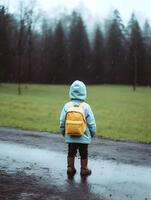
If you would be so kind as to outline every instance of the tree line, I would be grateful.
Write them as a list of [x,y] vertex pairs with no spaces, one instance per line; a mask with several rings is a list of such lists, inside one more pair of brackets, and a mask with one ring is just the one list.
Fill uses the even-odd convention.
[[106,20],[103,25],[97,24],[91,34],[87,31],[87,27],[84,22],[81,14],[75,11],[69,16],[65,15],[60,19],[50,23],[48,19],[43,19],[41,25],[40,23],[36,29],[34,24],[39,22],[34,15],[34,8],[32,5],[27,8],[26,9],[22,3],[18,15],[10,14],[6,7],[1,5],[0,8],[0,82],[17,82],[20,86],[20,83],[36,83],[65,84],[71,83],[74,79],[79,79],[91,84],[131,84],[134,88],[138,85],[151,85],[151,30],[149,22],[146,20],[142,28],[139,23],[134,14],[132,14],[127,26],[124,26],[119,12],[118,10],[114,10],[111,18]]

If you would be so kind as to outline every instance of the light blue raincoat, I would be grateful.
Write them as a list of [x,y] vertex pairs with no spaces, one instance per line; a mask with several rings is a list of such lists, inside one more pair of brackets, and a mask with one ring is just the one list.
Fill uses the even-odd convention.
[[96,124],[94,116],[92,111],[90,105],[84,102],[85,101],[87,96],[87,93],[85,84],[82,82],[77,80],[75,81],[74,81],[70,87],[69,95],[70,99],[74,105],[79,105],[82,101],[83,103],[84,101],[83,107],[87,124],[87,127],[85,133],[81,136],[78,137],[72,136],[65,134],[65,121],[66,113],[70,105],[70,102],[66,103],[61,113],[60,118],[60,131],[63,136],[64,136],[66,144],[67,143],[77,143],[90,144],[91,140],[91,138],[95,135],[96,131]]

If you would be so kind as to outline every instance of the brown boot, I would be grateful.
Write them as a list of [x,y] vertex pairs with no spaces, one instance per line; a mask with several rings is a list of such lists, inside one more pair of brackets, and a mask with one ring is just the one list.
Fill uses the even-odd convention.
[[75,158],[70,157],[72,158],[68,157],[67,163],[68,163],[67,169],[67,173],[69,177],[73,177],[75,175],[76,171],[75,167],[74,166],[74,160]]
[[88,160],[89,159],[81,159],[81,174],[80,172],[81,176],[86,176],[91,175],[91,170],[87,168]]

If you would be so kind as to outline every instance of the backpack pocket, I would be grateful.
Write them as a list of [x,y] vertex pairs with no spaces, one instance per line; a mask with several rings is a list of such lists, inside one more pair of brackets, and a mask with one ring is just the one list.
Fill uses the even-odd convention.
[[66,123],[66,129],[65,130],[66,134],[73,136],[80,136],[84,134],[86,127],[85,123],[82,121],[75,121],[67,120]]

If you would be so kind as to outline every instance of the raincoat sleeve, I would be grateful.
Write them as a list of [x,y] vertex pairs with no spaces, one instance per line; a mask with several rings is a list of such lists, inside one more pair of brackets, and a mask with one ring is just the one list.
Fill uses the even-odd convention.
[[90,106],[87,104],[86,111],[86,120],[88,128],[90,132],[92,138],[95,134],[96,132],[96,123],[95,118]]
[[60,115],[60,126],[59,124],[60,131],[59,131],[64,137],[65,133],[65,123],[66,109],[66,104],[62,110],[62,111]]

